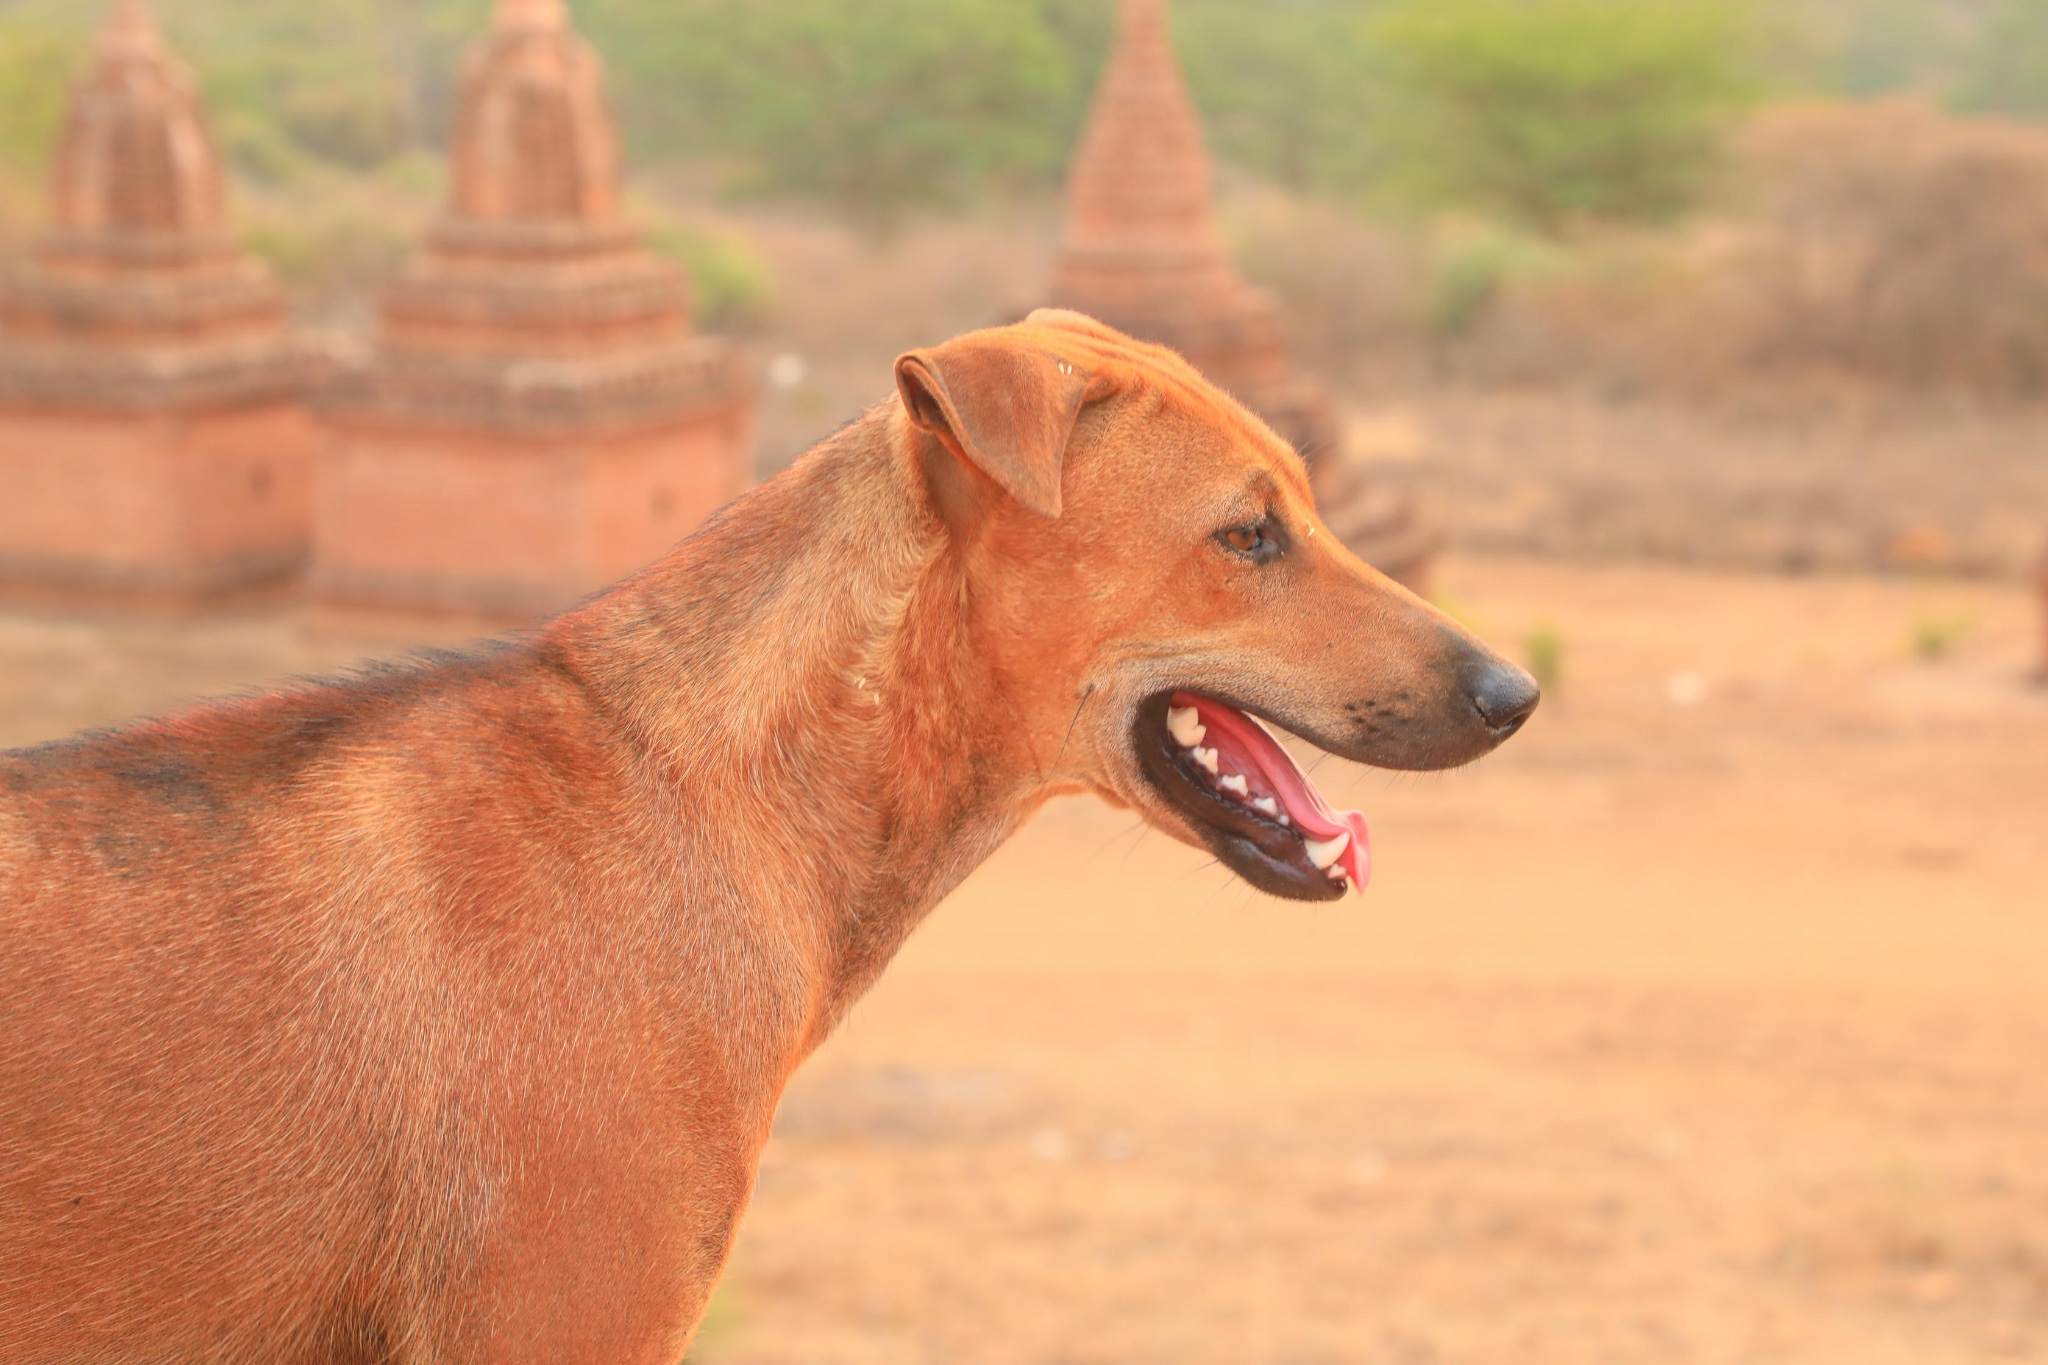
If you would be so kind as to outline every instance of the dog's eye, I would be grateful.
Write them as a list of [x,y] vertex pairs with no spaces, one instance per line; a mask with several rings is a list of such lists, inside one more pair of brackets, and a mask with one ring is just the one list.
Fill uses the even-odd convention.
[[1262,522],[1226,529],[1219,537],[1234,551],[1262,563],[1270,560],[1280,554],[1281,546],[1268,522]]

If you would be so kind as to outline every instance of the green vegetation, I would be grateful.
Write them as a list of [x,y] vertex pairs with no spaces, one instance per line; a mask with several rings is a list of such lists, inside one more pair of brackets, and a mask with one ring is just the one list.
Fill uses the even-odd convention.
[[35,218],[40,196],[42,175],[61,125],[67,75],[77,64],[79,49],[75,33],[36,22],[10,22],[0,27],[0,230]]
[[955,202],[982,185],[1008,178],[1049,175],[1064,161],[1079,92],[1076,69],[1041,0],[845,0],[668,0],[591,0],[586,27],[611,50],[629,125],[639,141],[735,155],[748,162],[743,184],[752,190],[824,198],[856,221],[882,225],[909,206]]
[[1375,128],[1376,58],[1369,21],[1377,5],[1348,0],[1296,0],[1283,4],[1180,0],[1175,9],[1178,45],[1216,153],[1228,161],[1251,169],[1291,190],[1349,197],[1373,187],[1381,173]]
[[740,235],[690,220],[673,220],[642,213],[642,218],[652,218],[649,246],[683,266],[695,282],[694,316],[697,324],[711,330],[732,333],[757,332],[768,322],[775,304],[775,280],[769,263]]
[[[1770,79],[1853,93],[1917,86],[1949,94],[1972,108],[2048,115],[2048,8],[2037,0],[1174,0],[1177,41],[1216,149],[1227,162],[1301,193],[1452,209],[1551,234],[1584,219],[1660,220],[1683,212],[1711,177],[1728,122]],[[953,205],[993,191],[1058,183],[1111,36],[1112,0],[570,0],[580,26],[610,62],[613,92],[639,165],[683,158],[722,167],[731,189],[810,199],[878,227],[921,205]],[[158,0],[175,42],[200,69],[225,144],[244,177],[283,188],[332,171],[361,175],[443,139],[462,48],[485,24],[492,0]],[[64,75],[75,68],[98,0],[11,0],[0,4],[0,181],[32,178],[50,140]]]
[[0,160],[12,167],[38,169],[44,165],[60,127],[69,72],[75,68],[82,50],[74,33],[38,23],[12,23],[0,28],[0,134]]
[[1990,15],[1968,61],[1958,94],[1958,104],[1967,110],[2040,118],[2048,115],[2048,7],[2039,0],[2001,0]]
[[1375,26],[1391,86],[1383,127],[1393,181],[1424,201],[1474,208],[1540,231],[1555,232],[1586,219],[1663,220],[1690,208],[1720,161],[1728,124],[1756,91],[1752,22],[1741,0],[1393,0]]
[[1543,623],[1532,630],[1524,642],[1524,662],[1529,671],[1546,694],[1555,694],[1561,686],[1566,655],[1566,645],[1562,631],[1553,624]]
[[1974,622],[1966,617],[1923,617],[1915,622],[1911,635],[1910,643],[1913,654],[1924,662],[1938,662],[1948,658],[1974,631]]
[[1431,264],[1426,300],[1428,328],[1432,336],[1443,341],[1455,340],[1473,331],[1487,316],[1511,282],[1534,275],[1544,264],[1544,254],[1529,241],[1506,232],[1464,233],[1443,244]]
[[245,194],[238,205],[238,219],[245,245],[272,264],[299,302],[327,315],[369,295],[417,250],[419,236],[436,201],[437,176],[424,189],[417,184],[419,157],[398,159],[374,176],[347,176],[334,172],[302,171],[292,185],[282,192]]
[[1879,95],[1924,84],[1933,73],[1955,61],[1953,25],[1941,6],[1925,0],[1865,0],[1834,18],[1832,81],[1841,94],[1851,97]]
[[[752,189],[826,198],[854,217],[876,223],[910,205],[955,202],[991,186],[1054,183],[1071,149],[1110,35],[1110,6],[1097,0],[881,0],[854,8],[834,0],[675,0],[656,9],[645,0],[587,0],[585,26],[611,53],[630,127],[644,152],[679,146],[740,159]],[[1563,84],[1546,93],[1553,126],[1542,135],[1557,152],[1537,173],[1568,167],[1577,177],[1562,193],[1591,213],[1677,206],[1711,152],[1748,53],[1747,31],[1726,0],[1462,0],[1302,0],[1248,6],[1240,0],[1181,0],[1174,9],[1179,48],[1220,155],[1293,189],[1356,199],[1394,185],[1420,189],[1413,167],[1445,151],[1445,127],[1417,140],[1396,116],[1415,93],[1403,84],[1418,27],[1402,15],[1440,13],[1430,31],[1463,43],[1463,51],[1440,51],[1426,78],[1468,85],[1493,79],[1497,50],[1485,40],[1504,12]],[[1472,178],[1429,188],[1429,201],[1493,211],[1502,199],[1490,182]],[[1556,106],[1596,96],[1590,116],[1567,121]],[[1487,161],[1491,150],[1468,143],[1456,151],[1466,167]],[[1499,111],[1512,120],[1531,111],[1513,103]],[[1614,165],[1617,145],[1634,159]]]

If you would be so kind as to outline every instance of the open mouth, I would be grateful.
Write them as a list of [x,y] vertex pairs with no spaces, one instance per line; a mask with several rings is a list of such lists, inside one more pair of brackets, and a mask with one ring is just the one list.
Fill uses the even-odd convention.
[[1220,859],[1258,888],[1292,899],[1326,900],[1341,897],[1348,887],[1364,891],[1371,874],[1369,831],[1362,813],[1335,810],[1265,726],[1244,711],[1212,698],[1184,691],[1158,695],[1138,710],[1136,742],[1142,769],[1154,786],[1201,831]]

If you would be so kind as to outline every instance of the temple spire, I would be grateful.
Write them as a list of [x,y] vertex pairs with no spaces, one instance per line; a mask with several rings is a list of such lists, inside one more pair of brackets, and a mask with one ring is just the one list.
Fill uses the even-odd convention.
[[569,28],[569,17],[564,0],[500,0],[493,24],[500,31],[527,31],[560,32]]
[[167,50],[147,0],[114,0],[99,29],[91,66],[72,92],[52,171],[53,219],[60,234],[174,239],[218,238],[227,230],[223,170],[190,70]]
[[603,223],[616,217],[621,166],[620,140],[605,97],[603,63],[573,30],[562,0],[501,0],[492,31],[471,51],[464,68],[451,154],[451,218],[473,222]]
[[1165,0],[1124,0],[1119,34],[1070,175],[1067,222],[1053,276],[1050,301],[1091,314],[1134,335],[1174,347],[1217,382],[1274,419],[1280,392],[1292,388],[1277,306],[1239,276],[1214,226],[1211,167],[1199,120],[1171,45]]
[[1071,171],[1067,246],[1080,251],[1142,247],[1221,257],[1212,222],[1211,168],[1199,120],[1172,48],[1164,0],[1125,0],[1117,43],[1098,92],[1087,131]]
[[101,62],[158,57],[163,51],[162,35],[152,7],[147,0],[113,0],[96,36],[96,53]]
[[1067,222],[1053,273],[1049,302],[1093,315],[1133,335],[1172,347],[1219,385],[1246,403],[1310,460],[1319,501],[1333,530],[1370,562],[1415,587],[1423,586],[1441,536],[1409,499],[1344,460],[1337,409],[1330,393],[1294,371],[1277,303],[1241,278],[1213,222],[1213,173],[1199,118],[1172,47],[1166,0],[1123,0],[1119,33],[1070,174]]

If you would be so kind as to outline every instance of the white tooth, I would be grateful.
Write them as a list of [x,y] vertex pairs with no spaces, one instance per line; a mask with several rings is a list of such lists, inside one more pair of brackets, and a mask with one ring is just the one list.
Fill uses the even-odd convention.
[[1219,755],[1216,749],[1205,749],[1197,747],[1191,751],[1195,761],[1213,775],[1219,771]]
[[1283,828],[1291,826],[1291,820],[1288,814],[1282,812],[1278,818],[1280,823]]
[[1327,875],[1333,880],[1342,882],[1348,880],[1348,870],[1341,864],[1333,864],[1327,871]]
[[1334,839],[1324,842],[1311,839],[1305,840],[1306,849],[1313,865],[1319,869],[1329,869],[1335,864],[1349,846],[1352,837],[1348,831],[1342,831]]
[[1263,797],[1255,800],[1251,803],[1255,809],[1269,817],[1273,817],[1279,814],[1277,801],[1270,797]]
[[1173,708],[1169,710],[1167,727],[1174,740],[1183,747],[1192,748],[1200,744],[1206,735],[1206,728],[1199,723],[1199,713],[1195,707],[1183,708]]
[[1220,788],[1233,792],[1241,797],[1248,797],[1248,779],[1241,775],[1232,775],[1219,778],[1218,784]]

